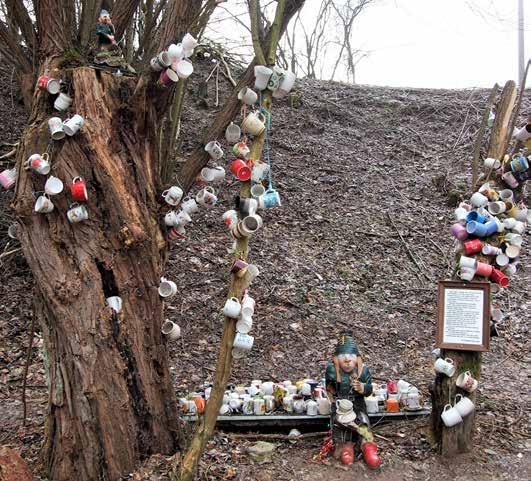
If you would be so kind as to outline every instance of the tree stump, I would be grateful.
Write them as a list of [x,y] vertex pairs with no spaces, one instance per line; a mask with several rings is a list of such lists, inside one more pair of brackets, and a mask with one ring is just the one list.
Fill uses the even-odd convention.
[[454,404],[455,397],[458,393],[469,398],[476,405],[477,391],[469,393],[456,386],[457,375],[468,370],[475,379],[479,381],[481,364],[481,352],[470,351],[441,350],[441,357],[453,359],[456,370],[454,376],[450,378],[443,374],[437,373],[435,380],[430,389],[432,401],[432,410],[431,421],[433,434],[438,443],[438,451],[444,456],[450,457],[460,453],[464,453],[470,451],[472,447],[472,438],[475,416],[475,411],[463,418],[463,422],[451,428],[445,426],[441,418],[441,414],[446,404]]
[[5,446],[0,447],[0,481],[33,481],[34,479],[26,463],[16,451]]

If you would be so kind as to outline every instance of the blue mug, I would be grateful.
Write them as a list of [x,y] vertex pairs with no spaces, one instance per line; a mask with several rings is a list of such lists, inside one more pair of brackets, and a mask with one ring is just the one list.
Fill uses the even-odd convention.
[[272,208],[277,206],[281,206],[281,202],[280,197],[278,193],[275,189],[268,189],[263,196],[261,200],[262,205],[263,203],[263,208],[268,209],[268,208]]
[[484,224],[474,221],[467,223],[466,228],[468,234],[477,236],[478,237],[487,237],[497,232],[498,228],[497,222],[493,220]]
[[472,211],[467,214],[466,221],[467,223],[470,222],[474,221],[483,224],[485,223],[487,219],[476,211]]
[[515,156],[511,162],[510,163],[511,170],[514,172],[525,172],[529,167],[527,160],[524,156]]
[[488,237],[498,232],[498,224],[495,220],[491,220],[485,224],[486,232],[485,237]]

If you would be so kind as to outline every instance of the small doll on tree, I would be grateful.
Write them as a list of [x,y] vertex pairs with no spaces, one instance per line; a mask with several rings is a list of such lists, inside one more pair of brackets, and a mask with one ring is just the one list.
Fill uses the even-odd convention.
[[101,10],[96,27],[96,32],[98,43],[98,52],[95,57],[94,61],[98,64],[105,64],[111,67],[121,68],[131,73],[136,73],[134,69],[125,61],[121,50],[115,37],[115,29],[110,14],[107,10]]
[[[332,437],[336,447],[334,457],[341,460],[345,464],[353,463],[354,447],[360,448],[368,468],[375,469],[381,465],[381,459],[377,454],[377,448],[371,431],[364,398],[372,393],[372,377],[368,368],[363,362],[356,343],[353,339],[352,331],[344,331],[340,336],[332,361],[328,363],[325,376],[327,392],[334,401],[346,400],[347,402],[332,403]],[[339,411],[345,406],[352,408],[350,413]]]

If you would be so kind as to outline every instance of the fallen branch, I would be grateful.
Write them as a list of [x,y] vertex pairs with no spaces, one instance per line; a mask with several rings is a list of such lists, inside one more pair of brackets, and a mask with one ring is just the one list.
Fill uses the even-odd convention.
[[28,338],[29,341],[26,353],[26,360],[24,368],[23,381],[22,392],[21,399],[23,407],[23,415],[22,424],[24,428],[26,426],[27,408],[26,400],[26,396],[27,378],[32,355],[33,341],[35,329],[35,315],[33,315],[31,323],[30,332]]
[[1,156],[0,155],[0,160],[2,160],[10,158],[15,156],[17,152],[17,148],[15,148],[9,152],[8,153]]
[[18,248],[4,253],[0,255],[0,260],[16,253],[22,250],[22,248]]

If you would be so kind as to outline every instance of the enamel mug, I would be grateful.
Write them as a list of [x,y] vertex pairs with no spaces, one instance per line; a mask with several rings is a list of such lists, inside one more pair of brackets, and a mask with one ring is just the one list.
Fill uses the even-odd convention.
[[54,103],[54,108],[59,111],[65,111],[69,108],[72,103],[72,98],[67,95],[63,93],[60,93],[56,99]]
[[468,397],[457,394],[455,398],[455,402],[454,407],[462,418],[465,417],[473,412],[475,408],[474,404]]
[[16,182],[16,169],[14,168],[12,169],[7,169],[1,172],[0,175],[0,184],[4,189],[8,190],[12,188],[15,184]]
[[177,186],[173,186],[168,189],[164,191],[163,190],[162,196],[168,204],[174,206],[178,204],[181,199],[183,195],[183,190],[179,187]]
[[34,154],[30,156],[26,162],[27,167],[42,175],[46,175],[50,172],[51,168],[51,164],[49,158],[49,154],[45,152],[46,153],[40,154]]
[[227,299],[223,309],[223,314],[227,317],[237,319],[241,312],[241,305],[237,297],[233,297],[228,299]]
[[80,205],[73,203],[67,213],[67,217],[70,223],[77,223],[88,219],[88,210],[86,206],[82,204]]
[[466,390],[468,392],[472,392],[476,390],[478,386],[478,381],[474,379],[469,371],[465,371],[458,376],[456,380],[456,385],[462,389]]
[[44,186],[46,194],[51,195],[51,196],[60,194],[63,190],[64,185],[62,181],[58,178],[53,176],[49,176]]
[[462,422],[462,418],[458,410],[454,407],[448,404],[444,408],[441,417],[444,423],[448,427],[452,427]]
[[64,138],[66,134],[65,133],[63,128],[63,124],[62,120],[58,117],[53,117],[48,120],[48,124],[52,139],[55,140],[60,140]]
[[42,194],[44,195],[39,196],[35,204],[34,210],[38,213],[49,213],[53,211],[54,207],[53,203],[51,201],[48,197],[47,194]]
[[445,359],[440,358],[436,360],[434,365],[435,371],[446,375],[451,378],[455,373],[456,368],[455,367],[452,359],[449,358]]
[[75,135],[84,125],[84,120],[82,116],[76,113],[72,118],[68,119],[63,122],[63,129],[66,135],[71,136]]
[[60,81],[51,77],[47,75],[43,75],[38,78],[38,84],[37,82],[38,88],[42,91],[48,91],[52,95],[59,93],[60,89]]
[[76,201],[81,202],[86,202],[88,199],[88,193],[86,187],[86,182],[80,177],[75,177],[72,182],[70,189],[72,198]]

